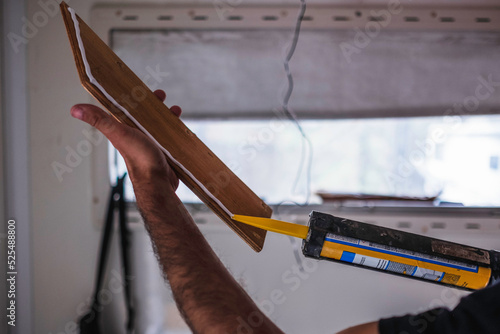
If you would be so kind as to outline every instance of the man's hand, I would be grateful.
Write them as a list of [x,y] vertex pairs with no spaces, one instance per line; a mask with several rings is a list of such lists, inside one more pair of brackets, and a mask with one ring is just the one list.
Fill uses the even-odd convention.
[[[264,333],[283,333],[258,308],[245,291],[241,288],[215,254],[201,233],[186,209],[175,193],[179,180],[168,164],[163,152],[141,131],[120,123],[96,106],[85,104],[73,106],[71,113],[73,117],[80,119],[93,126],[103,133],[121,154],[125,160],[134,188],[137,204],[144,220],[145,226],[149,233],[162,270],[169,282],[179,310],[194,333],[235,333],[239,332]],[[163,101],[166,95],[162,90],[154,93]],[[171,111],[178,116],[182,113],[179,107],[172,107]]]
[[[170,168],[166,160],[164,153],[143,133],[139,130],[119,122],[100,108],[89,104],[79,104],[71,107],[71,115],[91,125],[103,133],[124,158],[131,180],[134,185],[155,180],[168,180],[168,182],[175,191],[179,182],[176,175]],[[173,114],[179,117],[182,111],[179,106],[172,106],[170,109]],[[166,96],[165,92],[161,90],[156,90],[155,94],[161,101],[165,100]]]

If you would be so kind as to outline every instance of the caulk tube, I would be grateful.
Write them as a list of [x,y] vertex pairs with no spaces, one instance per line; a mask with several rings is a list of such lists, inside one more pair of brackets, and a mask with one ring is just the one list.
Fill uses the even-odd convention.
[[499,253],[475,248],[432,238],[358,222],[313,211],[310,215],[309,226],[309,233],[303,244],[303,255],[319,259],[324,259],[407,277],[469,290],[475,290],[487,286],[492,280],[492,263],[496,263],[498,272]]

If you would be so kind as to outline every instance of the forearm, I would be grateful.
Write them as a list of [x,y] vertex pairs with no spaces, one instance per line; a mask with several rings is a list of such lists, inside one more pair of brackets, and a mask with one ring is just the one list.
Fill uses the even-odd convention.
[[[248,295],[234,279],[217,257],[180,201],[172,188],[165,182],[145,184],[143,179],[141,189],[136,189],[137,202],[143,216],[164,274],[169,282],[178,307],[191,328],[195,333],[230,333],[237,332],[239,327],[248,325],[248,318],[252,319],[251,324],[259,324],[253,329],[253,333],[277,333],[281,332],[257,307]],[[158,194],[153,197],[151,193]]]
[[[239,332],[243,323],[245,326],[242,331],[256,333],[282,333],[258,308],[251,299],[233,278],[215,255],[180,201],[174,193],[179,180],[169,167],[164,154],[151,140],[138,130],[118,122],[99,108],[93,105],[79,104],[70,109],[73,116],[93,126],[103,133],[117,149],[125,160],[130,177],[134,186],[137,203],[149,232],[165,277],[169,280],[174,297],[187,322],[195,333],[215,333],[219,334]],[[154,92],[161,100],[165,100],[165,93],[161,91]],[[170,110],[179,117],[181,111],[179,107]],[[253,326],[249,330],[247,322],[250,318]]]

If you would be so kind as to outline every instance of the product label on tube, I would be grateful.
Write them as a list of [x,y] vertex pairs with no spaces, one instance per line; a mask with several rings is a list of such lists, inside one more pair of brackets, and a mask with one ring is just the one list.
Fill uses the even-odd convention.
[[329,233],[326,237],[322,251],[321,256],[337,260],[344,262],[409,276],[450,284],[457,285],[473,289],[478,289],[487,285],[491,274],[491,269],[477,266],[402,249]]

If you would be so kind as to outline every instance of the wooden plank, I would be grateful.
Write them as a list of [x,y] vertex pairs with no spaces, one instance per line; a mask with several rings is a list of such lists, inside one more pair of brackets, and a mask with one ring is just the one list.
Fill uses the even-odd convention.
[[[130,118],[107,97],[100,88],[93,84],[86,73],[84,60],[81,53],[74,23],[66,3],[62,2],[61,9],[81,82],[87,91],[93,96],[119,121],[137,128],[133,118],[143,126],[162,147],[168,151],[174,160],[167,156],[170,165],[182,181],[216,214],[247,243],[256,251],[261,251],[267,231],[250,226],[232,220],[229,213],[262,217],[270,217],[273,211],[255,194],[207,147],[188,129],[180,119],[172,114],[169,110],[154,94],[93,31],[86,23],[77,16],[81,39],[92,75],[103,89],[129,113],[133,119]],[[178,166],[175,161],[181,164],[186,170]],[[214,196],[215,201],[206,190]]]

